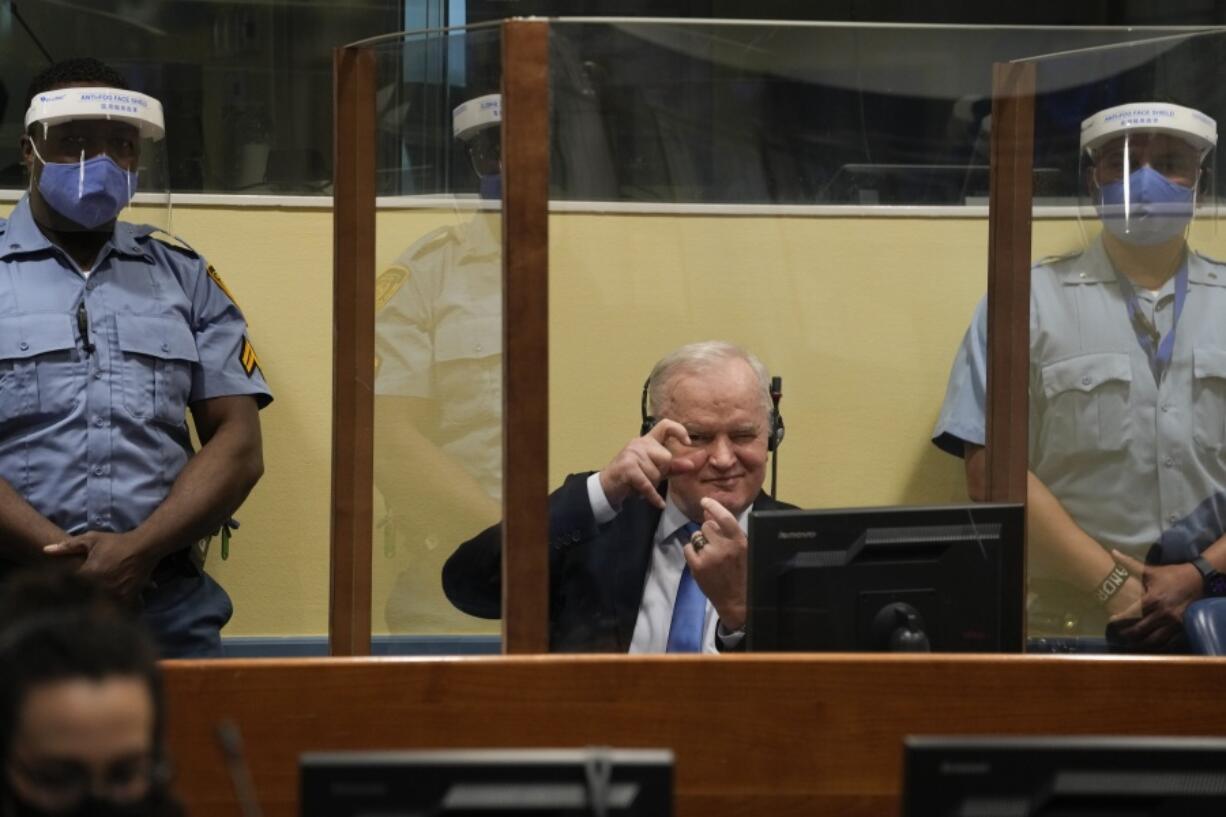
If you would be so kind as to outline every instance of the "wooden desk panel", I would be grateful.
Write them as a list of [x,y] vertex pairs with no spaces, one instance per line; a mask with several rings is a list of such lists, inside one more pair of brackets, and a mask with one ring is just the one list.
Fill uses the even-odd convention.
[[676,792],[678,817],[750,815],[859,815],[879,817],[896,814],[901,781],[901,739],[908,734],[1049,734],[1226,735],[1226,709],[1220,702],[1226,659],[979,657],[920,657],[809,655],[664,658],[582,657],[166,662],[170,750],[178,768],[179,788],[194,815],[239,815],[212,728],[221,718],[232,718],[242,730],[256,786],[268,817],[297,815],[297,755],[306,750],[574,746],[669,747],[676,752]]

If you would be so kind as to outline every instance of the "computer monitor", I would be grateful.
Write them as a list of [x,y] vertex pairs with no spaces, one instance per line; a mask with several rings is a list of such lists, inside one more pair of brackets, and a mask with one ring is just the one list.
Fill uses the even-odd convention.
[[749,567],[747,649],[754,651],[882,651],[1021,652],[1023,644],[1024,572],[1022,504],[984,504],[866,509],[753,511],[749,521]]
[[1226,740],[1211,738],[1038,737],[1018,738],[912,737],[905,739],[903,817],[1201,817],[1226,815]]
[[611,817],[642,817],[672,814],[673,754],[666,750],[613,750],[596,748],[565,750],[514,749],[386,752],[310,753],[300,757],[300,800],[302,817],[410,817],[442,815],[449,817],[503,817],[507,815],[553,817],[604,815]]

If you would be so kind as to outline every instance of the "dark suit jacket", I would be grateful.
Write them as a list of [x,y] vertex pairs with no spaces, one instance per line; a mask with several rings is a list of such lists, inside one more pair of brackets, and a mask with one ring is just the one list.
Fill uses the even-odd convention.
[[[555,651],[626,652],[629,648],[649,567],[652,543],[661,512],[636,494],[626,500],[619,514],[607,525],[597,526],[587,497],[587,473],[571,475],[549,498],[551,648]],[[445,564],[442,575],[444,590],[449,600],[464,613],[484,618],[501,617],[501,529],[497,524],[461,545]],[[754,502],[755,511],[795,507],[780,503],[761,492]]]

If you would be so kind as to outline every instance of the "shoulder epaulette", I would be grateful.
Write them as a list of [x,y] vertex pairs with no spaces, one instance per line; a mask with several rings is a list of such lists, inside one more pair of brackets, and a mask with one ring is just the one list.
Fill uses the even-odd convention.
[[173,234],[157,229],[156,229],[148,234],[148,236],[163,246],[194,258],[199,258],[200,254],[185,241]]
[[[1194,250],[1193,253],[1202,260],[1210,264],[1217,266],[1226,266],[1226,262],[1220,261],[1204,254],[1198,250]],[[3,233],[3,225],[0,223],[0,233]]]
[[429,232],[420,238],[403,251],[377,278],[375,289],[375,310],[380,313],[411,276],[414,268],[422,259],[450,243],[457,243],[460,235],[454,226],[444,225]]
[[1083,254],[1083,250],[1076,250],[1064,254],[1044,256],[1034,263],[1033,267],[1049,266],[1053,264],[1074,260]]
[[431,231],[420,238],[411,245],[403,252],[398,260],[402,264],[412,261],[446,243],[459,241],[459,234],[454,226],[445,225]]

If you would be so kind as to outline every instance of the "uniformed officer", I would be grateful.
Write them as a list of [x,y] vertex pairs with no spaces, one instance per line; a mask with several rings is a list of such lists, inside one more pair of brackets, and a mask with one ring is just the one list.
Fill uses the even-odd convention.
[[[29,191],[0,225],[0,557],[8,566],[50,558],[70,560],[140,607],[165,656],[210,656],[220,652],[219,630],[233,611],[227,594],[201,568],[197,544],[225,524],[263,473],[258,409],[271,400],[240,311],[215,272],[196,253],[147,227],[120,219],[139,186],[156,190],[155,167],[164,166],[162,109],[157,99],[127,89],[121,75],[93,59],[55,64],[32,81],[20,151],[30,174]],[[203,447],[194,453],[185,419],[188,407]]]
[[[1213,589],[1226,565],[1226,526],[1217,510],[1226,495],[1226,324],[1226,267],[1189,250],[1185,236],[1212,177],[1211,156],[1217,140],[1216,122],[1197,110],[1166,103],[1135,103],[1099,111],[1081,125],[1082,177],[1102,223],[1101,233],[1080,253],[1039,263],[1032,271],[1030,317],[1030,463],[1028,505],[1031,634],[1102,635],[1130,648],[1163,649],[1178,646],[1186,604]],[[986,304],[982,301],[955,361],[933,442],[953,454],[964,455],[971,496],[982,497],[986,377]]]
[[[502,358],[500,213],[480,207],[467,221],[433,230],[411,245],[380,275],[377,284],[376,351],[376,481],[388,507],[382,530],[389,544],[408,548],[407,567],[398,577],[387,606],[387,621],[394,630],[470,629],[485,626],[454,609],[443,596],[439,577],[443,563],[456,544],[499,519],[502,482],[501,396]],[[490,94],[464,102],[453,111],[453,135],[464,144],[478,178],[482,201],[500,198],[500,95]]]

